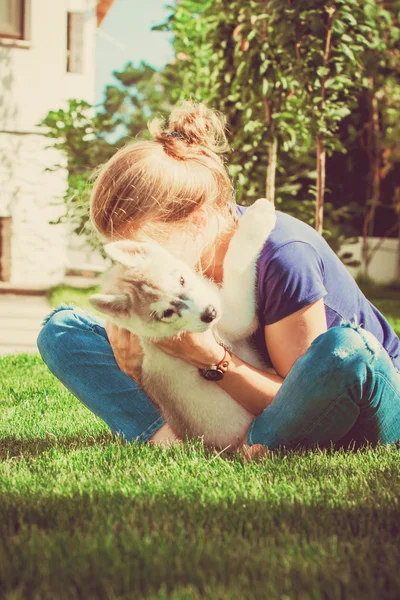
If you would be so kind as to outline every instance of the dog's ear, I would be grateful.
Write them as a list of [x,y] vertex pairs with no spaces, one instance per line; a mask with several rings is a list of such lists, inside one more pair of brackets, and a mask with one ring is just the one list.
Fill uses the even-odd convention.
[[108,256],[114,261],[128,267],[135,267],[139,266],[151,251],[152,245],[148,243],[139,243],[128,240],[122,240],[120,241],[112,242],[105,245],[104,249]]
[[120,317],[127,316],[129,313],[130,300],[128,294],[94,294],[88,298],[89,302],[99,311],[104,314],[109,316]]

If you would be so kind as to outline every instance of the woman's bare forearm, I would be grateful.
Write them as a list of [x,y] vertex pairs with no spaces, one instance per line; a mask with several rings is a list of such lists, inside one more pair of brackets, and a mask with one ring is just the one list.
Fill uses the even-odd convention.
[[284,379],[278,375],[266,373],[253,367],[236,356],[232,354],[232,359],[223,379],[216,383],[228,393],[231,397],[256,416],[260,414],[272,401],[279,389]]

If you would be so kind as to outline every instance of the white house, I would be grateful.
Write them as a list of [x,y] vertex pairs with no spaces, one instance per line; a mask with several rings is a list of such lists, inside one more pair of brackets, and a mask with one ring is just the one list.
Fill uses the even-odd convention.
[[56,202],[65,194],[67,174],[62,169],[54,172],[45,169],[65,160],[54,148],[48,148],[49,140],[36,125],[49,111],[64,107],[69,98],[84,99],[90,103],[94,102],[95,48],[96,30],[114,0],[0,0],[0,285],[33,288],[46,288],[62,281],[67,261],[68,229],[60,225],[50,225],[49,221],[56,219],[64,209],[62,204]]

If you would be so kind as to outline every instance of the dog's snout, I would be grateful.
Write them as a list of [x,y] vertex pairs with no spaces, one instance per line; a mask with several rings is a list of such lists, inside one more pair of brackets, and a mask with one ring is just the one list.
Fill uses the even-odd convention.
[[200,317],[201,321],[205,323],[209,323],[213,321],[216,317],[217,314],[215,309],[213,305],[208,305],[201,314]]

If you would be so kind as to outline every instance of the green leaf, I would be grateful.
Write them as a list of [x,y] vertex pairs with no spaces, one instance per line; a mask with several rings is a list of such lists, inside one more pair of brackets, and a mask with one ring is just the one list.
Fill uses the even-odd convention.
[[340,50],[342,51],[344,55],[352,61],[354,61],[356,60],[353,52],[350,47],[344,44],[341,44],[340,46]]
[[317,74],[322,78],[328,75],[329,73],[329,69],[326,67],[319,66],[317,70]]
[[347,21],[350,24],[354,26],[358,25],[357,24],[357,22],[355,18],[351,13],[347,12],[345,13],[341,13],[340,17],[343,21]]

